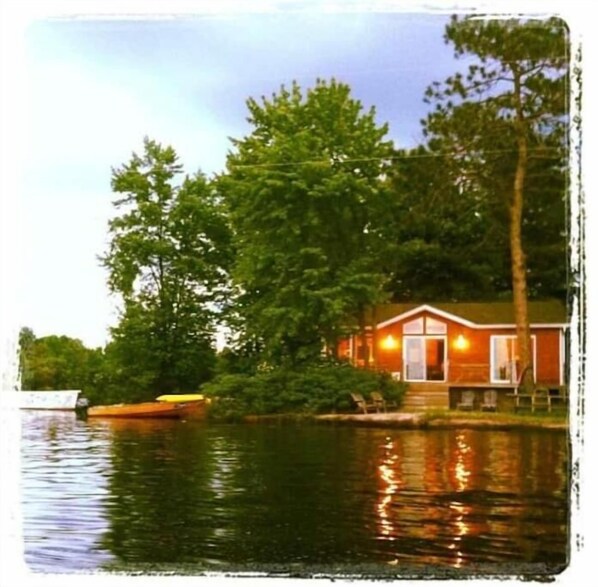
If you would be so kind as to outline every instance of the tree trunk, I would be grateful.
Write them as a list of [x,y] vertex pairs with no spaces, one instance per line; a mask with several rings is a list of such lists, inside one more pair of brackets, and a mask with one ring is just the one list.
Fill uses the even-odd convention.
[[512,273],[513,300],[515,316],[517,337],[518,371],[517,376],[524,374],[521,384],[524,391],[528,393],[532,391],[533,385],[533,376],[530,325],[529,327],[526,261],[522,243],[522,222],[525,178],[527,169],[528,147],[526,126],[521,101],[521,93],[520,78],[517,71],[514,71],[516,110],[516,117],[515,124],[517,139],[517,162],[514,180],[513,195],[510,207],[510,238]]
[[377,324],[376,307],[374,304],[372,307],[372,318],[371,322],[372,334],[372,365],[374,369],[378,369],[378,359],[377,352],[378,348],[377,341]]
[[365,310],[363,306],[360,306],[359,313],[359,331],[361,343],[363,362],[365,368],[369,367],[369,356],[367,342],[366,324],[365,317]]
[[335,330],[334,332],[326,337],[326,356],[331,359],[336,360],[340,360],[339,337]]

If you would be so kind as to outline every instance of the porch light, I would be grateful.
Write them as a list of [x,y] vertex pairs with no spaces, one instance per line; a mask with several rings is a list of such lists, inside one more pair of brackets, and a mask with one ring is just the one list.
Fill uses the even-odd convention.
[[385,350],[392,350],[397,349],[399,345],[397,340],[390,334],[384,338],[381,342],[381,347]]
[[454,348],[455,348],[459,350],[465,350],[470,347],[469,346],[469,341],[461,334],[460,333],[456,339],[455,338],[454,344]]

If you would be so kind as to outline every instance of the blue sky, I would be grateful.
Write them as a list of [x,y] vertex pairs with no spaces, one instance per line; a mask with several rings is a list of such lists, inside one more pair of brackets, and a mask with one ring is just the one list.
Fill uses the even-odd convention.
[[204,171],[208,176],[223,170],[230,137],[240,138],[250,132],[245,102],[248,97],[268,96],[296,79],[302,87],[312,86],[316,79],[333,77],[349,84],[366,109],[375,105],[379,123],[389,123],[389,137],[400,147],[414,146],[422,141],[420,120],[430,108],[422,100],[427,86],[463,67],[442,38],[449,14],[420,10],[409,13],[361,11],[328,13],[322,10],[277,11],[249,14],[234,12],[198,16],[138,18],[59,18],[31,20],[22,35],[23,59],[19,73],[22,89],[24,163],[18,186],[20,280],[19,323],[31,327],[37,335],[62,334],[78,338],[91,347],[102,345],[108,340],[108,327],[116,322],[116,299],[109,297],[105,273],[96,259],[107,247],[107,222],[112,213],[110,183],[111,169],[128,161],[132,151],[140,151],[144,135],[175,147],[187,172]]
[[306,14],[261,14],[142,20],[43,20],[30,23],[25,35],[25,96],[28,125],[25,165],[20,196],[23,267],[22,323],[32,327],[36,335],[61,334],[76,337],[93,346],[104,344],[115,317],[116,300],[108,296],[105,273],[96,261],[107,245],[107,222],[111,212],[110,171],[128,160],[133,150],[140,150],[144,135],[174,146],[189,173],[200,169],[209,175],[222,171],[231,136],[238,138],[250,132],[245,102],[248,97],[268,96],[293,80],[308,88],[319,77],[346,81],[366,108],[376,106],[378,122],[390,124],[389,137],[402,147],[421,142],[420,120],[428,110],[422,99],[427,85],[452,73],[458,64],[441,38],[448,15],[371,13],[327,14],[314,12]]

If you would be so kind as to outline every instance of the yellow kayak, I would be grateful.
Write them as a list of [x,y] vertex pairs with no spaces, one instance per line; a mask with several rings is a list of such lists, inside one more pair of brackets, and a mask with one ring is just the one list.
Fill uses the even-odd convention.
[[166,394],[160,396],[156,398],[157,401],[162,402],[168,402],[181,403],[193,401],[201,401],[205,399],[204,395],[200,394]]

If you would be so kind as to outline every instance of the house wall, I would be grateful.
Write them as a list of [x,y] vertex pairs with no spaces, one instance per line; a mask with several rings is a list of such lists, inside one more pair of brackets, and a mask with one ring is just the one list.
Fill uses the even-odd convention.
[[536,377],[538,382],[558,385],[560,381],[560,374],[561,366],[560,362],[563,358],[559,359],[560,339],[560,333],[559,329],[535,329],[531,332],[536,335],[536,343],[537,347],[536,354],[537,360]]
[[[447,324],[447,335],[437,335],[446,337],[448,366],[447,381],[485,382],[489,381],[490,343],[490,331],[482,331],[464,326],[460,324],[427,312],[423,312],[409,317],[402,321],[394,323],[378,330],[377,338],[381,343],[389,334],[398,342],[399,347],[392,350],[378,349],[378,364],[380,368],[393,372],[403,372],[402,356],[403,352],[403,324],[417,318],[430,316]],[[468,346],[464,349],[456,348],[455,343],[460,334],[464,338]]]
[[[490,343],[492,335],[515,335],[515,328],[475,329],[428,312],[422,312],[377,330],[378,348],[376,354],[378,368],[391,372],[404,374],[402,357],[403,353],[403,324],[423,316],[430,316],[447,324],[447,331],[446,336],[448,369],[446,382],[451,383],[467,382],[472,383],[488,383],[490,379]],[[558,385],[560,381],[560,329],[532,329],[532,333],[536,338],[536,379],[538,383]],[[349,357],[350,341],[343,341],[340,346],[341,356]],[[398,346],[392,349],[384,349],[384,343],[389,334]],[[466,348],[458,348],[456,342],[461,335],[467,344]],[[361,343],[358,337],[354,337],[355,350]],[[356,361],[358,365],[363,365],[363,361]]]
[[[449,370],[448,381],[453,382],[467,381],[474,383],[482,383],[490,381],[490,331],[473,329],[456,323],[449,323]],[[468,346],[463,349],[457,348],[456,343],[459,336],[463,336]]]

